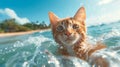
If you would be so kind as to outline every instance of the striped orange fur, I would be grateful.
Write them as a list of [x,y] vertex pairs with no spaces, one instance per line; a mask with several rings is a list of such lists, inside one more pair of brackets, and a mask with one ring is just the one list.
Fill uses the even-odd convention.
[[[91,54],[98,50],[105,48],[106,48],[106,46],[102,44],[92,45],[86,42],[86,26],[85,22],[86,18],[86,12],[84,7],[81,7],[74,16],[74,17],[67,18],[61,19],[54,14],[55,13],[49,12],[49,16],[51,24],[53,36],[55,40],[59,45],[60,46],[58,52],[64,55],[69,56],[75,56],[80,58],[84,60],[87,60]],[[105,66],[107,63],[104,65]]]

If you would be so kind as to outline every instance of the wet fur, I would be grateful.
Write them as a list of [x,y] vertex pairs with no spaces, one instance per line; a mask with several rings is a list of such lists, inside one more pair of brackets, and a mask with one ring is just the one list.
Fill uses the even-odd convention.
[[[68,56],[76,56],[82,59],[87,61],[92,54],[93,53],[98,50],[105,48],[107,47],[103,44],[99,43],[95,44],[97,45],[92,45],[86,42],[86,35],[87,37],[86,32],[86,27],[85,23],[86,17],[85,8],[83,7],[81,7],[77,12],[74,17],[67,18],[63,19],[59,19],[54,13],[50,12],[49,11],[49,16],[51,24],[53,36],[55,40],[59,45],[59,50],[57,51],[63,55]],[[62,38],[63,38],[63,40],[65,39],[65,35],[66,31],[68,34],[73,33],[74,36],[71,37],[71,40],[72,42],[69,43],[69,40],[68,43],[69,44],[62,42]],[[103,64],[102,62],[101,67],[108,67],[108,63],[103,59],[102,58],[98,58],[98,63],[96,59],[95,58],[96,64],[99,64],[99,62],[103,61]],[[61,32],[56,30],[57,27],[61,25],[64,25],[66,28],[62,31]],[[76,24],[80,27],[77,29],[73,29],[68,26],[71,24]],[[79,36],[80,36],[79,39],[76,39],[77,41],[76,40],[74,44],[70,44],[73,43],[75,41],[73,40],[72,41],[72,38],[74,39],[76,37]],[[60,40],[60,36],[62,37],[61,39]],[[67,34],[66,37],[68,36]]]

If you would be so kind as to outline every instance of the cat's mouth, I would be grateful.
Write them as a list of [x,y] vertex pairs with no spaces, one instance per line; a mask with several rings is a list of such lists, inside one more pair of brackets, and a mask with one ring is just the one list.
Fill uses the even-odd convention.
[[74,37],[76,36],[72,37],[67,37],[64,42],[68,43],[69,45],[69,43],[72,44],[76,43],[80,38],[80,36]]
[[66,41],[70,41],[75,40],[71,37],[69,37],[64,40]]

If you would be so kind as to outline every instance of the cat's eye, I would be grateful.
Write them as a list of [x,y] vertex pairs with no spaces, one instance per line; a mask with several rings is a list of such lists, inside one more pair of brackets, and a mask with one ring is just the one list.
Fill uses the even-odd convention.
[[78,29],[79,27],[79,25],[75,24],[73,25],[73,29]]
[[56,30],[60,32],[64,30],[63,26],[58,26]]

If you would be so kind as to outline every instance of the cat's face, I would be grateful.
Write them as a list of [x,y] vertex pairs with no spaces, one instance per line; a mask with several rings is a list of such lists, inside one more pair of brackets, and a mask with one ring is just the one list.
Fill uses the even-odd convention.
[[72,45],[73,45],[78,42],[81,41],[85,40],[86,33],[86,29],[84,21],[85,21],[86,16],[84,7],[81,7],[77,12],[73,18],[71,18],[59,19],[56,15],[51,12],[50,11],[49,16],[52,28],[53,36],[56,42],[60,44],[67,45],[65,44]]

